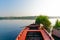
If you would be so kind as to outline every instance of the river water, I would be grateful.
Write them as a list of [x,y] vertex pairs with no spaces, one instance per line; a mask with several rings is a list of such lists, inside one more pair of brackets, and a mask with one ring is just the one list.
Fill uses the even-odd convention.
[[15,40],[17,36],[24,27],[34,22],[34,20],[0,20],[0,40]]
[[[21,30],[23,30],[24,27],[29,25],[35,22],[35,20],[0,20],[0,40],[15,40],[17,36],[20,33]],[[51,19],[52,20],[52,19]],[[51,21],[52,22],[52,21]],[[54,22],[54,21],[53,22]],[[53,24],[54,24],[54,23]]]

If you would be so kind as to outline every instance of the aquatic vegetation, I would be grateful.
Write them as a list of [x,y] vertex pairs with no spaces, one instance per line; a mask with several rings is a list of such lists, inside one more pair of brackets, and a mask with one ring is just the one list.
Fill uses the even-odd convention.
[[51,23],[48,18],[48,16],[40,15],[41,16],[37,16],[35,23],[38,24],[43,24],[45,28],[46,28],[50,27]]
[[60,21],[57,19],[55,24],[54,27],[56,29],[60,29]]

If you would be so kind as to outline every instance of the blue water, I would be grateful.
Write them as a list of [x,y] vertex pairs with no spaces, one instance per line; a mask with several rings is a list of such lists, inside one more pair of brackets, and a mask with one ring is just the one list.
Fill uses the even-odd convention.
[[17,36],[20,32],[22,30],[23,30],[24,27],[34,22],[34,20],[0,20],[0,40],[15,40]]

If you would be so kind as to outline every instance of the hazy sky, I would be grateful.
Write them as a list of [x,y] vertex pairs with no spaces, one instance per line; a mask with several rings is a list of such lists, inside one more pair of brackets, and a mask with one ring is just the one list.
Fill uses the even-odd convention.
[[30,16],[41,15],[42,13],[42,15],[55,16],[60,16],[59,13],[60,15],[60,0],[0,0],[0,16]]

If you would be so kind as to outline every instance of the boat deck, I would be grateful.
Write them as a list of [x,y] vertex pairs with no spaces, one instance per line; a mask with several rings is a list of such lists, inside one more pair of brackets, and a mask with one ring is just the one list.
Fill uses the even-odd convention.
[[27,32],[27,35],[25,40],[43,40],[42,34],[39,32],[35,31],[33,32]]

